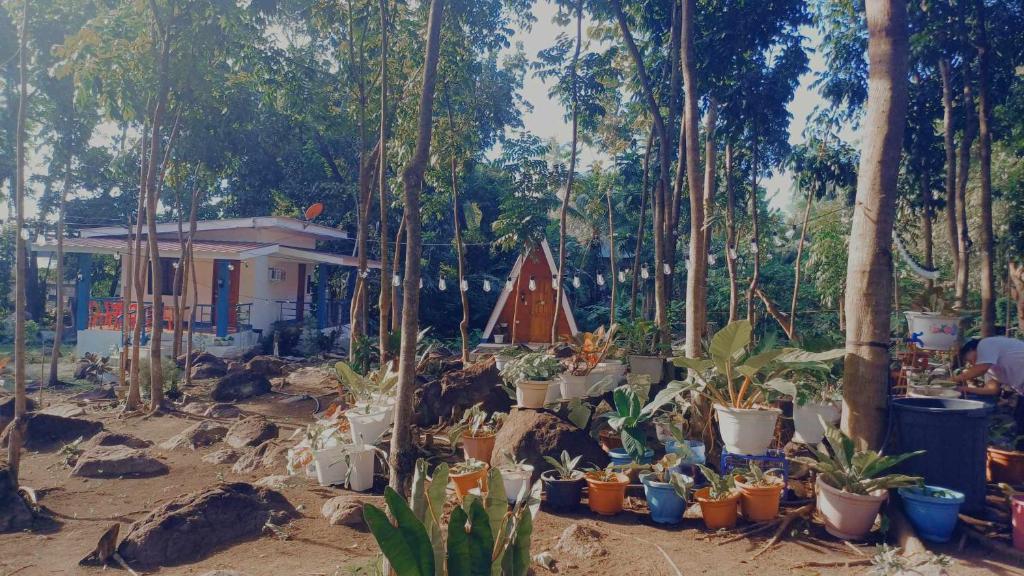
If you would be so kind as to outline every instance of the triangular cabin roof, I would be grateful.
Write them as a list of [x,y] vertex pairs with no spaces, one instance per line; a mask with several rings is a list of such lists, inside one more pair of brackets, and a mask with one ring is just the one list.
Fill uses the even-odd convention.
[[[551,310],[546,307],[556,300],[552,279],[557,276],[557,268],[549,245],[545,239],[528,252],[524,251],[518,257],[509,276],[513,289],[502,289],[482,336],[484,340],[489,340],[499,323],[507,323],[509,327],[506,343],[550,342]],[[565,291],[561,290],[558,322],[555,336],[575,335],[579,332]],[[527,288],[531,276],[535,281],[536,289],[531,291]],[[516,298],[510,298],[514,293]]]

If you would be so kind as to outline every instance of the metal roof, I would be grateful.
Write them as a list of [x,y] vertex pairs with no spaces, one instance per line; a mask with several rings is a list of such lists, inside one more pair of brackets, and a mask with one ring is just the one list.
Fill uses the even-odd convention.
[[[288,217],[278,216],[260,217],[232,218],[218,220],[206,220],[197,222],[197,231],[244,229],[271,228],[283,229],[327,240],[348,239],[348,234],[341,230]],[[81,237],[86,238],[105,236],[124,236],[129,234],[128,229],[122,226],[86,228],[81,230]],[[175,221],[156,224],[157,234],[177,233],[178,229]],[[147,234],[145,229],[143,235]]]

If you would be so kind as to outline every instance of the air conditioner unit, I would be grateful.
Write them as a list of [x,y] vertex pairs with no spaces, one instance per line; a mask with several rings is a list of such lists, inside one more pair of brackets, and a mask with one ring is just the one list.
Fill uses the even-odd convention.
[[284,281],[286,277],[286,272],[282,269],[272,267],[268,269],[269,277],[270,282],[275,283]]

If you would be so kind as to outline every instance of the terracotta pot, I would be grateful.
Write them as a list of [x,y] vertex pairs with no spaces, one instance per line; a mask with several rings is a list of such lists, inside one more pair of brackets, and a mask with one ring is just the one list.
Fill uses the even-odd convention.
[[819,475],[816,481],[817,497],[817,508],[825,523],[826,530],[832,535],[845,540],[859,540],[865,537],[871,529],[879,510],[887,495],[887,491],[881,490],[869,495],[856,494],[840,490],[826,484]]
[[599,442],[602,448],[607,452],[609,452],[618,448],[622,448],[622,442],[620,436],[612,430],[606,429],[599,432]]
[[710,487],[705,487],[695,492],[694,497],[699,504],[706,527],[711,530],[716,530],[724,528],[732,528],[736,525],[738,518],[738,507],[741,493],[737,492],[722,500],[710,500],[708,496],[710,492]]
[[548,381],[537,381],[525,380],[517,383],[517,402],[520,408],[538,409],[543,408],[548,391],[552,382]]
[[476,459],[490,464],[492,454],[494,449],[496,434],[473,436],[467,434],[462,437],[463,450],[465,459]]
[[744,518],[751,522],[765,522],[774,519],[778,516],[782,491],[784,486],[780,479],[775,485],[766,487],[760,486],[754,486],[737,481],[737,486],[740,490],[740,506]]
[[987,476],[989,482],[1004,482],[1013,485],[1024,483],[1024,452],[1006,450],[990,446],[987,450]]
[[468,492],[474,488],[478,488],[483,492],[487,492],[487,480],[488,466],[483,469],[462,474],[450,473],[449,477],[455,486],[456,494],[461,501]]
[[629,482],[625,474],[616,474],[616,482],[606,482],[597,480],[587,475],[586,480],[588,487],[588,503],[592,512],[602,515],[615,515],[622,511],[625,492]]

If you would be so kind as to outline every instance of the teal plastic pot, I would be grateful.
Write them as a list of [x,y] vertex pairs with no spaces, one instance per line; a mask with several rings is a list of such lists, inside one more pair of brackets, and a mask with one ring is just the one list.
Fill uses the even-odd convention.
[[[651,474],[645,474],[640,477],[644,490],[650,512],[651,521],[661,524],[677,524],[681,522],[683,513],[686,507],[686,501],[677,494],[675,490],[670,484],[653,480]],[[693,481],[687,477],[688,482]]]
[[904,511],[920,537],[925,540],[940,543],[949,541],[956,526],[960,509],[965,500],[965,495],[960,492],[940,487],[927,486],[921,487],[904,487],[898,489]]
[[[608,453],[612,464],[618,466],[625,466],[633,463],[633,459],[626,450],[625,448],[617,448],[609,451]],[[651,449],[646,449],[644,454],[639,461],[638,464],[651,464],[653,461],[654,451]]]

